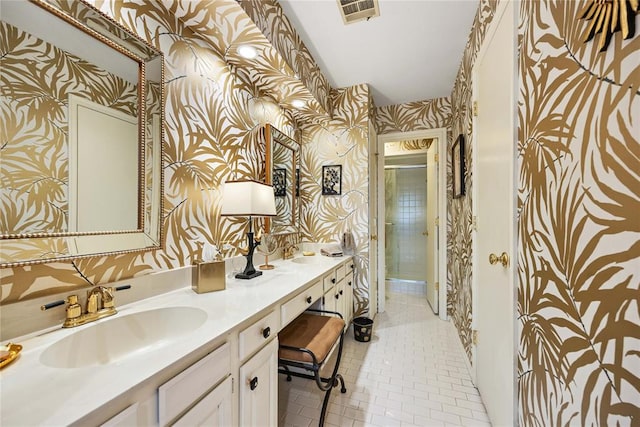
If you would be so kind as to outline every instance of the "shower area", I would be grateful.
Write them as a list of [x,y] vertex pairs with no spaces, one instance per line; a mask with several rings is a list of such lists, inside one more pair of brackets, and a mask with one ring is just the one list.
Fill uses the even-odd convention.
[[426,294],[427,262],[427,171],[426,164],[403,165],[399,164],[385,164],[385,247],[386,281],[389,291],[399,293]]

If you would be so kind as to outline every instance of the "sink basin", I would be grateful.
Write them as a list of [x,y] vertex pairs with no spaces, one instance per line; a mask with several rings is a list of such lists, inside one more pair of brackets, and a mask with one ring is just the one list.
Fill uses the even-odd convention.
[[321,262],[322,261],[320,257],[318,256],[306,256],[308,257],[302,256],[304,257],[300,257],[291,259],[292,262],[300,264],[316,264]]
[[41,355],[40,360],[44,365],[57,368],[75,368],[104,365],[116,362],[134,354],[157,348],[172,343],[175,338],[186,335],[201,326],[207,320],[207,313],[201,309],[189,307],[167,307],[103,319],[50,345]]

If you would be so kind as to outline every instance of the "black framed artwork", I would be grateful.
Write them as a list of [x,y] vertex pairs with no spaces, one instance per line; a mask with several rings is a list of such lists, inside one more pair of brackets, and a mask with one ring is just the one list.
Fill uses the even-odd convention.
[[453,190],[453,198],[459,198],[465,196],[465,184],[464,180],[465,166],[465,142],[463,134],[460,134],[452,147],[452,168]]
[[282,168],[273,169],[273,176],[272,183],[274,190],[274,195],[277,197],[284,197],[286,194],[286,189],[287,173],[286,169]]
[[322,167],[322,195],[340,195],[342,190],[341,186],[342,170],[342,165],[328,165]]

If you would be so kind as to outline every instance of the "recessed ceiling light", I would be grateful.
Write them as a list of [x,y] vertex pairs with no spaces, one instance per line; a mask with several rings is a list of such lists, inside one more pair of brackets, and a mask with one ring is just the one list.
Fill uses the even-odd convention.
[[292,106],[295,108],[302,108],[305,104],[306,103],[302,100],[298,99],[292,101]]
[[238,48],[238,53],[243,57],[247,59],[254,59],[257,55],[257,51],[254,47],[247,45],[240,45]]

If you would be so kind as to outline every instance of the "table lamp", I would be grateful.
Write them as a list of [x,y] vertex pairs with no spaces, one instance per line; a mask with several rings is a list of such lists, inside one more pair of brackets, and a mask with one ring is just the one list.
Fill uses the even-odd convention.
[[252,217],[257,216],[275,216],[276,212],[274,192],[272,186],[257,181],[249,180],[239,180],[235,181],[227,181],[224,186],[223,191],[221,216],[249,217],[249,230],[247,234],[249,247],[246,255],[247,261],[246,266],[243,272],[236,274],[235,278],[242,279],[250,279],[262,275],[262,271],[257,271],[253,265],[253,254],[257,245],[252,229]]

